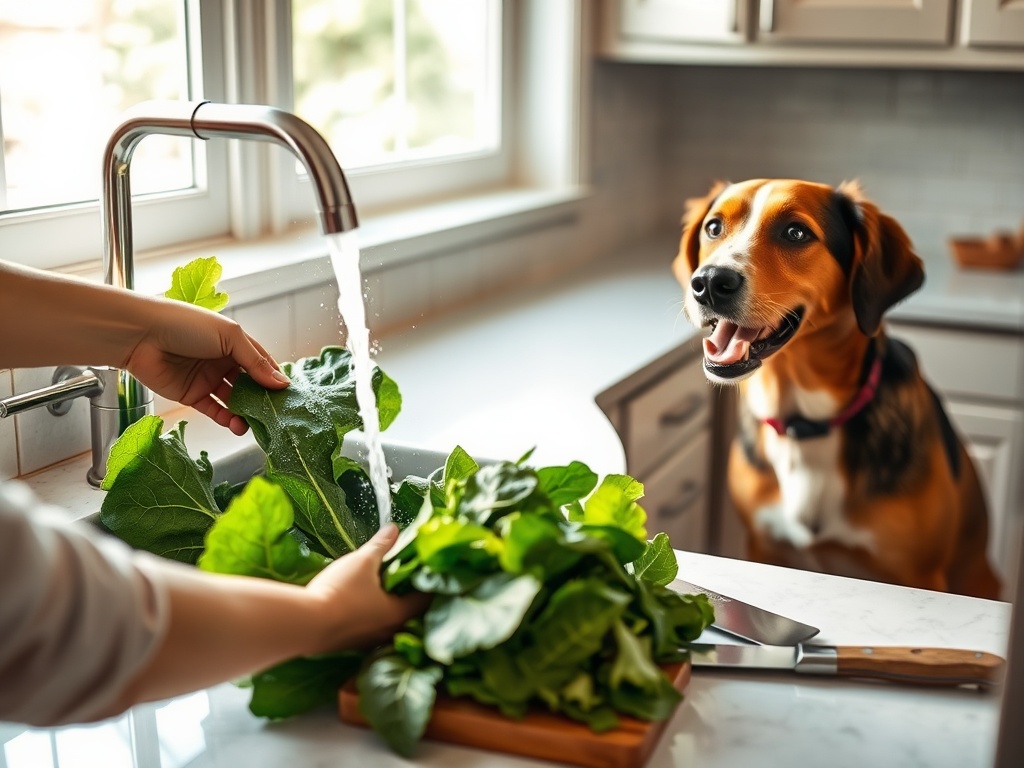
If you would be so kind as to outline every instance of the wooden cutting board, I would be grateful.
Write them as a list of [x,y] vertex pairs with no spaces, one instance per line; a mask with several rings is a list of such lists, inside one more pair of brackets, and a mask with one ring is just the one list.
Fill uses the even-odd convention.
[[[555,714],[540,710],[532,711],[522,720],[514,720],[503,716],[495,709],[483,706],[467,699],[438,697],[424,738],[470,747],[551,761],[588,768],[639,768],[645,764],[669,721],[650,722],[621,716],[619,728],[602,734],[595,733],[585,725]],[[360,711],[354,681],[350,681],[339,693],[339,708],[342,722],[369,727]],[[664,671],[680,692],[689,682],[691,668],[689,662],[664,666]]]

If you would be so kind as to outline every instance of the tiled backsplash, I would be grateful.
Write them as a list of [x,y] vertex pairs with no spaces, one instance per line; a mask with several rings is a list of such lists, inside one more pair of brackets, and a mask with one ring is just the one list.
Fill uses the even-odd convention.
[[946,241],[953,234],[989,234],[997,228],[1017,229],[1024,221],[1024,77],[1021,73],[765,68],[685,68],[664,69],[666,116],[663,164],[668,205],[667,220],[678,220],[684,198],[705,193],[714,179],[740,180],[763,177],[805,178],[832,184],[857,177],[869,197],[904,226],[925,260],[950,258]]
[[[859,177],[871,198],[905,225],[925,259],[947,258],[944,243],[947,234],[1018,226],[1024,214],[1024,85],[1021,74],[991,73],[677,67],[601,63],[595,67],[590,128],[592,193],[579,218],[401,264],[366,275],[367,316],[374,335],[386,345],[388,332],[523,283],[538,283],[577,264],[618,250],[655,232],[677,229],[685,198],[704,193],[713,180],[773,176],[800,177],[831,183]],[[254,304],[228,307],[228,311],[279,360],[295,359],[341,340],[336,289],[325,257],[323,284]],[[78,401],[70,415],[56,419],[44,410],[16,417],[17,433],[10,420],[0,420],[0,478],[18,473],[18,443],[23,474],[88,449],[87,402]],[[48,382],[51,370],[15,371],[15,392]],[[11,387],[11,372],[0,371],[0,395]],[[158,413],[170,405],[158,399]]]

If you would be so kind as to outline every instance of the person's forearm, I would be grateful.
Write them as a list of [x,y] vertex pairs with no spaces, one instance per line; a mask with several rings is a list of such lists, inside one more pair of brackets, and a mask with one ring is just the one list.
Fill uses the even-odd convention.
[[120,367],[132,349],[144,335],[152,300],[137,294],[48,272],[31,269],[0,261],[0,327],[17,328],[19,332],[0,334],[0,368],[36,367],[72,363]]
[[211,575],[189,567],[163,562],[156,567],[166,568],[164,580],[170,593],[170,619],[168,633],[152,658],[121,697],[116,712],[140,702],[162,699],[189,692],[264,669],[290,658],[328,650],[326,613],[316,604],[317,596],[302,587],[261,579]]

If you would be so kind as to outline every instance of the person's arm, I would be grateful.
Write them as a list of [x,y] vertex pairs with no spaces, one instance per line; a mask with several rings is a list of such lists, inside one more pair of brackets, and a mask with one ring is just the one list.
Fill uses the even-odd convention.
[[134,704],[181,694],[263,669],[293,657],[362,648],[390,637],[406,620],[425,607],[423,594],[403,599],[384,592],[379,575],[382,558],[397,537],[395,525],[388,525],[362,547],[332,563],[305,587],[248,577],[214,575],[166,561],[150,561],[145,568],[156,568],[169,593],[170,609],[168,632],[149,663],[120,696],[114,711],[120,711]]
[[46,726],[93,721],[118,714],[136,703],[185,693],[261,670],[292,657],[358,648],[386,638],[410,616],[426,607],[427,596],[400,598],[383,592],[379,574],[380,562],[396,533],[390,526],[357,551],[337,559],[304,588],[255,578],[214,574],[133,551],[122,542],[83,525],[71,523],[62,511],[40,502],[25,485],[11,481],[0,487],[0,720]]
[[157,393],[194,408],[241,435],[247,424],[224,407],[230,397],[230,384],[242,369],[263,386],[278,390],[289,383],[271,356],[234,321],[199,307],[0,261],[0,327],[19,328],[18,333],[0,334],[0,368],[36,367],[71,363],[124,368]]

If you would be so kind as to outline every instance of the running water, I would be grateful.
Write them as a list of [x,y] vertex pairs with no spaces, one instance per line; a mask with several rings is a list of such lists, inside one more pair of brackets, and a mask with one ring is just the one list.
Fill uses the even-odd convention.
[[373,365],[371,358],[359,260],[358,230],[326,235],[331,261],[339,288],[338,308],[348,331],[347,346],[350,352],[359,413],[363,423],[370,477],[374,489],[381,526],[391,520],[391,501],[387,466],[383,455],[376,398],[372,388]]

